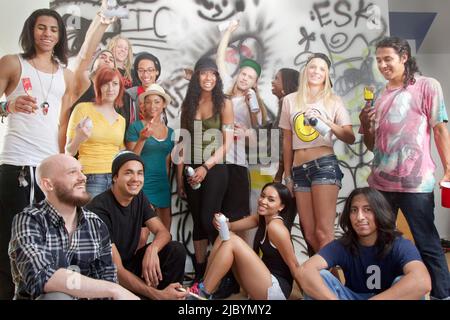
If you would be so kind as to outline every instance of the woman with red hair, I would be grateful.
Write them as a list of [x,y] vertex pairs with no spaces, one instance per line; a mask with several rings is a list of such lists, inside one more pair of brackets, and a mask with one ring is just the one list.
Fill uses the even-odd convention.
[[87,178],[86,189],[93,197],[106,190],[110,187],[112,178],[111,175],[111,166],[114,155],[124,148],[125,120],[120,114],[116,112],[115,107],[121,107],[123,103],[122,98],[124,91],[124,87],[120,72],[116,69],[104,66],[97,73],[94,84],[96,98],[94,103],[90,102],[77,104],[70,118],[67,133],[66,153],[75,156],[78,152],[78,158],[82,165],[83,171]]

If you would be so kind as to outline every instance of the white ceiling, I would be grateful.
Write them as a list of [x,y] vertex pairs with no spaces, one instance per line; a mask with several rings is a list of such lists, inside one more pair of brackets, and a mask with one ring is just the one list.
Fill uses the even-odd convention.
[[389,11],[402,12],[436,12],[437,15],[425,39],[420,48],[419,53],[422,54],[450,54],[450,21],[449,17],[450,11],[450,0],[389,0]]

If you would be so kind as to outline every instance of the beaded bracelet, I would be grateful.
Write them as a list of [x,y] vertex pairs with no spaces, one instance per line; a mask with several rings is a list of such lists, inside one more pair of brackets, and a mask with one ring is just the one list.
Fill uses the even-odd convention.
[[0,116],[2,117],[2,121],[4,116],[5,117],[10,113],[9,108],[9,102],[7,101],[5,102],[1,102],[0,105],[1,106],[0,109]]

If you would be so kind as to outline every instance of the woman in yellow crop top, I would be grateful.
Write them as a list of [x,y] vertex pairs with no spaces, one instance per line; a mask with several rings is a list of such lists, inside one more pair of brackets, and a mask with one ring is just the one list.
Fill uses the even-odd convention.
[[283,129],[283,144],[285,183],[295,195],[300,221],[304,231],[304,236],[310,248],[315,252],[334,239],[334,223],[336,215],[336,203],[343,176],[333,149],[333,136],[348,144],[354,143],[355,139],[349,114],[345,108],[341,99],[332,92],[332,84],[329,76],[331,61],[324,53],[314,53],[308,60],[300,75],[298,91],[284,97],[279,127]]
[[[181,128],[185,130],[182,134],[183,141],[181,142],[183,159],[177,163],[177,178],[178,192],[181,197],[187,197],[189,208],[193,218],[193,237],[195,256],[194,266],[197,280],[201,278],[206,267],[206,258],[208,242],[213,243],[217,236],[217,232],[212,223],[214,214],[221,211],[222,203],[227,187],[228,174],[224,159],[229,146],[233,138],[233,126],[234,120],[232,102],[223,94],[223,86],[216,63],[210,58],[201,58],[195,66],[186,95],[181,108]],[[183,176],[185,165],[192,167],[196,171],[192,177]],[[196,188],[196,184],[201,184],[200,188]]]
[[81,103],[76,106],[70,118],[67,133],[66,153],[72,155],[78,154],[78,158],[82,165],[83,171],[87,178],[86,189],[93,197],[106,190],[110,187],[112,179],[111,174],[111,167],[114,156],[122,149],[124,149],[125,119],[115,111],[115,106],[121,106],[124,87],[119,70],[105,66],[98,69],[94,84],[95,86],[96,101],[93,103]]

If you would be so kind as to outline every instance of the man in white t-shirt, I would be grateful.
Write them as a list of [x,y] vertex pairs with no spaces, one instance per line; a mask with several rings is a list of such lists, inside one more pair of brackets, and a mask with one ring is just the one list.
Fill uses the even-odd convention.
[[[247,138],[249,144],[256,145],[257,139],[256,129],[266,122],[267,116],[265,107],[257,92],[257,83],[261,73],[261,67],[255,60],[249,59],[242,60],[239,66],[239,71],[235,81],[227,70],[225,58],[227,49],[232,33],[237,29],[239,25],[237,21],[232,21],[229,26],[225,31],[219,45],[217,55],[217,63],[220,75],[223,80],[225,93],[230,95],[232,101],[234,116],[235,137],[234,142],[230,147],[226,157],[227,168],[229,177],[227,191],[224,198],[222,206],[222,212],[232,221],[240,220],[250,214],[250,182],[247,156]],[[239,287],[230,274],[229,277],[225,277],[220,288],[216,291],[215,298],[219,299],[228,297],[231,294],[238,291]],[[252,241],[246,237],[246,233],[238,234],[248,242]]]

